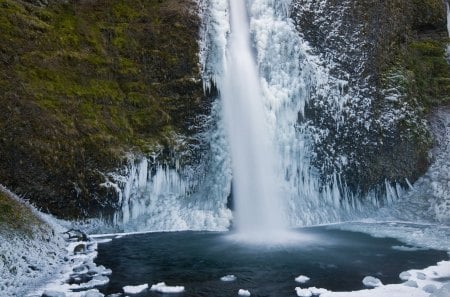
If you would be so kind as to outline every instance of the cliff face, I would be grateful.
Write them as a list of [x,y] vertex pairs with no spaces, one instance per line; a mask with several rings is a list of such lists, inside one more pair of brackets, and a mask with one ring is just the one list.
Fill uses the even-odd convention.
[[[129,152],[137,155],[163,151],[162,156],[171,156],[176,146],[181,150],[195,141],[189,137],[200,129],[199,116],[208,113],[209,103],[203,92],[199,74],[197,41],[200,22],[197,15],[195,2],[190,0],[151,0],[129,1],[112,0],[76,1],[34,1],[0,0],[0,152],[0,182],[15,192],[28,198],[39,207],[62,217],[92,216],[101,211],[112,210],[117,202],[116,194],[98,185],[105,181],[104,174],[122,167]],[[175,142],[183,139],[181,146]]]
[[434,107],[450,103],[450,70],[445,58],[445,46],[449,42],[446,27],[446,12],[444,2],[440,0],[416,1],[385,1],[363,0],[336,1],[330,0],[318,1],[298,0],[293,3],[292,16],[299,32],[311,45],[313,50],[325,64],[332,65],[330,73],[342,82],[340,96],[347,98],[342,106],[336,106],[333,96],[327,98],[313,95],[306,109],[305,120],[311,123],[310,128],[319,136],[314,140],[315,154],[313,163],[320,171],[324,180],[330,180],[334,173],[339,173],[345,183],[356,193],[366,193],[377,189],[386,181],[404,183],[406,177],[412,182],[424,173],[428,165],[428,151],[433,142],[425,119]]

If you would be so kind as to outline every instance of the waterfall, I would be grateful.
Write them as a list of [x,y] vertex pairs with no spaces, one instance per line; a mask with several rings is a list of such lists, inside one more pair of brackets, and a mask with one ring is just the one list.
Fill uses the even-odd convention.
[[[243,233],[265,233],[257,231],[335,222],[366,217],[380,207],[380,201],[391,202],[396,199],[401,189],[393,187],[386,181],[386,197],[381,199],[377,193],[368,193],[363,202],[352,194],[336,173],[324,181],[313,164],[314,144],[317,139],[325,138],[330,131],[314,128],[305,121],[305,106],[318,98],[325,98],[323,102],[330,105],[337,126],[344,121],[343,111],[350,100],[357,100],[360,105],[369,106],[370,98],[364,97],[364,92],[349,91],[350,75],[335,62],[317,53],[305,39],[289,15],[292,5],[290,0],[199,0],[202,22],[199,55],[205,91],[217,88],[221,93],[214,103],[205,133],[196,136],[201,141],[208,142],[199,167],[186,165],[181,168],[158,163],[157,158],[149,163],[146,159],[133,163],[123,177],[112,177],[109,186],[119,192],[121,208],[113,221],[121,229],[127,231],[227,230],[232,220]],[[327,147],[333,157],[330,162],[346,166],[351,156],[333,151],[332,144]],[[235,209],[233,215],[226,203],[233,182]],[[358,119],[365,123],[370,114],[362,114]],[[322,7],[326,1],[319,1]]]
[[[308,43],[301,37],[289,15],[290,1],[254,0],[237,4],[226,0],[207,1],[207,29],[204,36],[206,48],[202,53],[205,85],[209,87],[213,82],[221,90],[224,108],[224,119],[230,138],[233,173],[236,198],[235,220],[239,224],[246,212],[244,208],[251,209],[256,217],[261,216],[262,209],[271,204],[270,199],[262,197],[259,205],[255,195],[246,199],[247,206],[242,204],[241,198],[249,195],[244,192],[252,192],[254,187],[261,188],[255,180],[271,180],[263,186],[272,188],[263,190],[276,195],[279,204],[270,207],[276,210],[281,208],[282,220],[290,226],[298,226],[332,222],[357,218],[367,214],[379,207],[379,197],[374,193],[369,193],[364,204],[347,190],[337,174],[327,182],[320,181],[320,175],[311,163],[313,153],[312,146],[315,137],[321,137],[327,131],[310,131],[307,125],[299,120],[304,114],[304,110],[308,101],[313,99],[313,94],[330,99],[336,107],[336,118],[341,118],[339,111],[352,96],[342,91],[348,83],[331,75],[331,68],[312,49]],[[264,121],[256,125],[255,129],[264,129],[264,134],[248,132],[249,126],[241,120]],[[255,168],[253,163],[270,169],[270,176],[257,177],[264,171]],[[391,200],[395,199],[398,190],[385,183]],[[251,158],[241,161],[245,154],[239,156],[236,146],[237,142]],[[252,183],[247,190],[241,189],[236,185],[242,180]],[[232,16],[238,5],[247,15]],[[239,87],[242,83],[246,86],[241,95],[237,95]],[[262,157],[257,154],[267,149],[274,154],[264,153]],[[346,156],[340,156],[341,163],[345,163]],[[250,36],[247,35],[247,23],[249,23]],[[241,68],[249,62],[246,72]],[[268,140],[272,145],[260,145]],[[244,217],[250,220],[252,215],[248,214]],[[239,69],[232,63],[239,63]],[[251,102],[260,102],[256,106]],[[263,157],[264,161],[255,161]],[[238,99],[244,96],[247,100]],[[265,138],[252,139],[260,136]],[[229,19],[230,23],[223,21]],[[250,166],[246,169],[240,167]],[[241,28],[236,32],[236,27]]]
[[264,112],[263,96],[260,84],[260,80],[251,49],[249,27],[246,7],[244,1],[230,0],[230,9],[231,33],[229,39],[224,76],[220,89],[223,101],[225,122],[230,145],[233,177],[233,192],[236,206],[235,217],[235,225],[240,232],[269,234],[267,230],[277,230],[284,225],[282,218],[280,203],[282,197],[276,175],[275,150],[273,146],[274,140]]

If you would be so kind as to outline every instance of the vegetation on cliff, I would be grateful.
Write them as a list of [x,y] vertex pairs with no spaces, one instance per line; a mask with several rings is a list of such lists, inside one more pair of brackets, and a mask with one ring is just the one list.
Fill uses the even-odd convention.
[[207,106],[199,78],[197,37],[199,25],[195,1],[152,0],[124,1],[120,0],[70,1],[34,1],[0,0],[0,106],[0,181],[6,186],[30,199],[41,208],[60,216],[73,217],[92,215],[101,209],[113,209],[115,201],[114,194],[98,186],[104,179],[104,173],[120,167],[127,152],[142,154],[153,152],[157,147],[171,147],[175,138],[193,134],[196,118]]

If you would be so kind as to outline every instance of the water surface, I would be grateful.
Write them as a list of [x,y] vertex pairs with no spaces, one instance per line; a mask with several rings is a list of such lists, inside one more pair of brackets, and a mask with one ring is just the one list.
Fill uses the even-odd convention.
[[[446,252],[434,250],[398,249],[393,247],[406,246],[397,240],[389,238],[375,238],[363,233],[337,230],[332,230],[326,227],[313,227],[295,231],[298,237],[288,238],[284,243],[259,245],[246,244],[235,240],[227,233],[195,232],[155,233],[127,236],[99,245],[99,255],[96,262],[113,270],[110,283],[101,290],[107,294],[122,292],[122,287],[126,285],[153,284],[163,281],[170,285],[183,285],[187,290],[178,296],[216,296],[237,296],[237,291],[241,288],[250,290],[253,296],[296,296],[294,289],[297,286],[307,287],[314,286],[336,291],[363,289],[362,279],[369,275],[377,277],[384,283],[399,283],[398,273],[410,269],[421,269],[449,258]],[[305,285],[298,284],[293,279],[301,274],[306,275],[312,279]],[[220,281],[220,277],[233,273],[238,279],[230,283]],[[137,296],[162,296],[162,294],[149,291]]]

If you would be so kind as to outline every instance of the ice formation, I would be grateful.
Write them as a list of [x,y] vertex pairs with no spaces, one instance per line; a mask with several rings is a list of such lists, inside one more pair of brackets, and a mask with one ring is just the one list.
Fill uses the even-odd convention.
[[309,277],[302,275],[301,275],[295,278],[295,280],[296,282],[301,283],[305,283],[309,281],[310,279]]
[[236,280],[237,278],[236,276],[232,275],[227,275],[220,278],[220,280],[224,282],[232,282]]
[[363,284],[367,287],[378,287],[383,285],[381,281],[377,278],[370,276],[366,276],[362,281]]
[[166,294],[173,293],[180,293],[184,292],[185,289],[184,286],[167,286],[164,281],[151,286],[150,290],[162,293],[168,293]]
[[245,297],[251,296],[251,294],[249,290],[241,289],[239,289],[238,294],[240,296],[247,296]]
[[148,284],[141,284],[143,285],[129,286],[124,286],[123,288],[123,292],[126,294],[138,294],[143,292],[149,288]]

